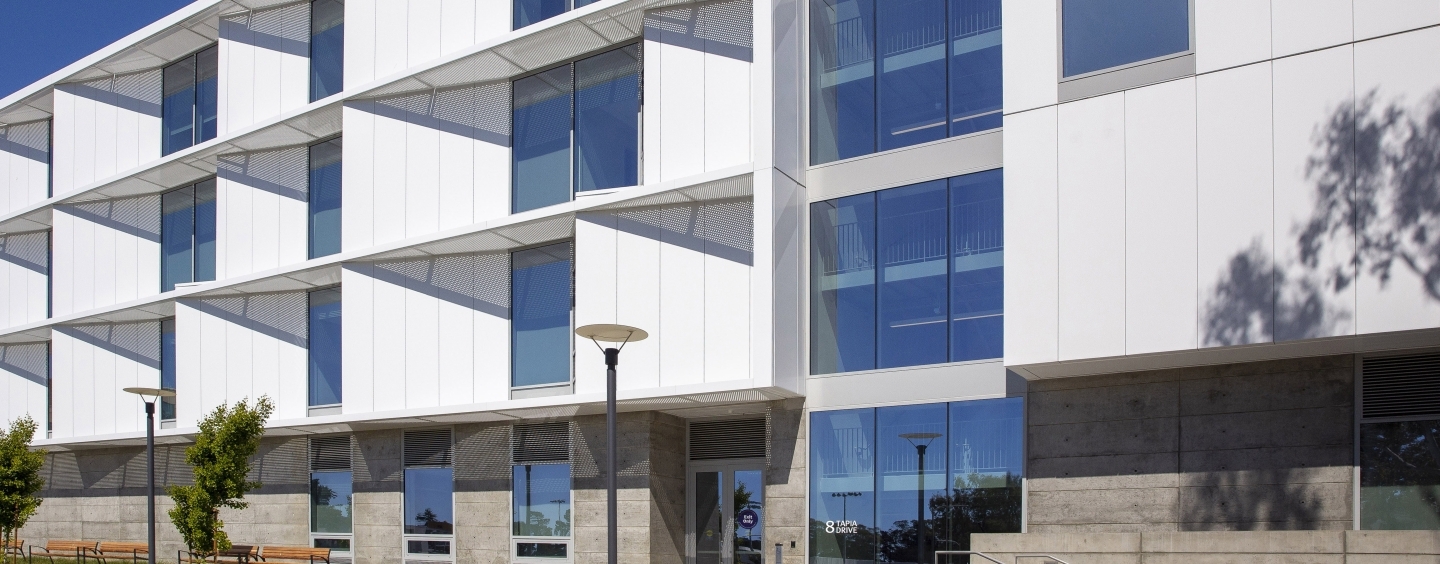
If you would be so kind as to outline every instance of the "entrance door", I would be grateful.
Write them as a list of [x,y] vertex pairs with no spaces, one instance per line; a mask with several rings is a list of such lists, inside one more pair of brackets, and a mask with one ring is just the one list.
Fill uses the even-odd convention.
[[692,463],[688,486],[687,543],[691,564],[764,564],[763,531],[764,521],[762,465],[753,463],[696,465]]

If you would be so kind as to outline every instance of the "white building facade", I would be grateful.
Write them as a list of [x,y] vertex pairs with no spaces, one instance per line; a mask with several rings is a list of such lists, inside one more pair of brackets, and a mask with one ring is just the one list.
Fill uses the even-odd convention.
[[[1076,562],[1202,557],[1425,558],[1440,553],[1440,453],[1440,243],[1440,4],[1433,0],[705,0],[201,0],[0,101],[0,417],[32,416],[46,432],[46,503],[21,535],[27,540],[144,541],[144,407],[126,386],[173,388],[159,416],[157,475],[163,486],[190,480],[183,453],[202,418],[219,406],[268,396],[276,408],[256,462],[252,507],[223,516],[235,544],[326,547],[356,562],[590,562],[604,559],[604,355],[572,329],[597,322],[643,327],[651,338],[626,345],[619,364],[621,555],[625,562],[965,562],[951,551],[979,550],[1006,561],[1037,552]],[[162,557],[183,548],[161,512]]]

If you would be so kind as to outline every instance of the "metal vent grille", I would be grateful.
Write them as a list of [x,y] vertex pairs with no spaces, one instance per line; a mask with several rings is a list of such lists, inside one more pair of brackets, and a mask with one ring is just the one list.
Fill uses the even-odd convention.
[[452,440],[451,429],[439,429],[437,430],[408,431],[404,432],[404,466],[448,466],[452,464]]
[[569,424],[564,422],[538,424],[517,425],[512,428],[512,459],[513,463],[562,462],[570,460],[570,435]]
[[331,437],[318,437],[310,439],[310,470],[351,470],[351,464],[350,436],[333,436]]
[[694,460],[702,460],[740,458],[767,458],[767,427],[765,419],[747,419],[745,420],[731,420],[691,422],[689,428],[689,459]]
[[1440,416],[1440,353],[1428,354],[1365,358],[1362,365],[1362,417],[1366,419],[1401,417]]

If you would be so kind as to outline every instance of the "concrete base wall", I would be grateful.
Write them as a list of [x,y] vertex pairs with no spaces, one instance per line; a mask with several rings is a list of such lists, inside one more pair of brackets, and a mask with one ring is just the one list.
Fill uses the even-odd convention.
[[1031,382],[1028,397],[1028,533],[1166,532],[1208,530],[1346,530],[1352,523],[1354,357],[1347,355]]
[[770,459],[766,472],[765,503],[765,562],[772,563],[774,545],[780,543],[785,564],[803,564],[805,560],[806,535],[808,528],[808,510],[806,504],[808,477],[806,466],[808,447],[808,421],[804,415],[802,399],[772,402],[770,406]]
[[[682,564],[684,551],[685,493],[685,428],[683,419],[656,412],[621,414],[617,422],[618,448],[618,550],[620,561],[639,564]],[[576,418],[579,431],[573,451],[574,563],[593,564],[607,562],[606,491],[606,436],[604,415]]]
[[[972,536],[972,548],[1008,564],[1016,561],[1017,554],[1048,554],[1071,564],[1214,564],[1233,562],[1343,564],[1432,564],[1440,561],[1440,531],[1259,531],[1253,532],[1198,532],[1079,534],[977,534]],[[1028,564],[1052,563],[1056,560],[1026,557],[1019,561]]]

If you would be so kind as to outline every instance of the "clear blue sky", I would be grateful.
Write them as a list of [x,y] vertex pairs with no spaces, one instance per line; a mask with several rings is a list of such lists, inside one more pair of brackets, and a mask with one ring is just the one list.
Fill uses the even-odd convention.
[[153,22],[193,1],[189,0],[0,0],[0,97],[6,96]]

